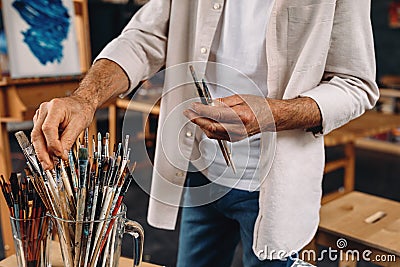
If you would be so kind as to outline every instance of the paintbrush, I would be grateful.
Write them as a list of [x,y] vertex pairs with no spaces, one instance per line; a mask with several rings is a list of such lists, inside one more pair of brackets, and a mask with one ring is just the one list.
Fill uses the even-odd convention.
[[[204,79],[202,79],[202,87],[198,81],[196,73],[193,66],[189,64],[189,69],[191,73],[198,95],[199,96],[202,103],[202,104],[207,105],[214,106],[214,104],[206,83]],[[231,167],[234,173],[236,173],[236,169],[231,157],[231,154],[226,140],[223,140],[217,139],[217,142],[227,165]]]
[[107,131],[105,138],[105,149],[104,147],[105,153],[105,157],[109,158],[110,154],[109,156],[109,134]]
[[14,134],[26,158],[29,162],[33,170],[31,170],[35,172],[40,176],[44,175],[43,174],[42,168],[36,156],[36,154],[33,147],[26,136],[22,131],[20,131]]
[[5,180],[2,174],[0,177],[1,177],[0,184],[3,195],[9,208],[9,209],[11,216],[15,217],[15,216],[13,208],[14,204],[12,199],[10,195],[10,192],[8,188],[8,184]]
[[80,257],[81,247],[82,227],[82,223],[84,219],[85,206],[86,200],[86,191],[87,175],[88,157],[88,153],[87,148],[81,147],[78,154],[79,170],[79,183],[78,187],[77,208],[76,220],[77,222],[75,232],[75,251],[74,266],[78,266],[79,261]]
[[65,190],[66,200],[68,204],[69,213],[70,213],[72,218],[74,218],[76,213],[76,205],[74,193],[69,180],[67,172],[64,165],[63,160],[59,160],[57,164],[56,163],[56,168],[61,178],[62,184],[63,182],[63,187]]
[[75,159],[74,154],[72,148],[68,153],[68,166],[69,166],[72,183],[72,185],[74,189],[75,195],[75,199],[77,198],[78,186],[78,177],[76,172]]
[[[131,183],[133,179],[133,175],[129,175],[127,179],[125,181],[121,189],[121,192],[118,197],[117,200],[116,204],[112,212],[111,216],[114,217],[117,215],[122,204],[123,198],[124,198]],[[100,248],[100,253],[101,253],[104,247],[105,243],[112,228],[115,222],[115,218],[113,218],[109,224],[106,232],[104,235]]]
[[69,207],[70,206],[64,186],[61,178],[59,169],[56,169],[56,174],[54,178],[56,186],[54,193],[58,195],[55,199],[56,202],[60,212],[61,212],[61,218],[67,219],[68,220],[73,219],[73,215],[70,210]]
[[89,235],[90,227],[93,223],[89,223],[92,213],[94,198],[94,193],[96,181],[97,176],[96,178],[97,167],[96,158],[94,158],[93,163],[90,168],[90,172],[88,182],[87,191],[86,206],[84,218],[85,223],[84,224],[83,228],[83,232],[80,261],[81,266],[83,267],[87,265],[86,261],[88,252],[88,247],[90,247],[89,242],[90,242]]
[[40,184],[41,183],[44,190],[45,197],[49,199],[49,202],[51,206],[51,212],[54,214],[58,214],[56,207],[54,205],[55,200],[54,199],[54,193],[51,189],[46,176],[39,161],[38,160],[36,154],[32,145],[29,141],[25,134],[21,131],[14,134],[25,156],[29,163],[28,165],[31,169],[31,170],[35,177],[35,179],[39,179]]
[[85,254],[84,266],[87,266],[89,258],[90,249],[91,249],[92,240],[94,224],[95,217],[97,205],[97,201],[99,189],[99,179],[98,175],[99,173],[99,169],[98,164],[100,164],[100,161],[99,156],[97,152],[95,152],[94,157],[93,164],[92,168],[94,169],[94,190],[93,194],[91,212],[89,220],[91,222],[89,226],[88,235],[88,242]]
[[10,179],[9,179],[11,187],[11,196],[13,200],[14,206],[14,213],[16,214],[17,218],[21,218],[20,205],[19,187],[18,183],[18,179],[16,173],[12,173]]
[[[227,166],[231,166],[232,169],[234,174],[236,174],[236,169],[233,161],[232,158],[231,152],[229,148],[228,144],[226,140],[221,140],[217,139],[218,144],[221,149],[221,151],[226,162]],[[209,106],[214,106],[214,103],[211,96],[210,92],[206,83],[204,79],[202,79],[203,90],[204,90],[206,100]]]
[[87,127],[84,131],[84,144],[83,144],[86,149],[88,149],[89,144],[88,129]]

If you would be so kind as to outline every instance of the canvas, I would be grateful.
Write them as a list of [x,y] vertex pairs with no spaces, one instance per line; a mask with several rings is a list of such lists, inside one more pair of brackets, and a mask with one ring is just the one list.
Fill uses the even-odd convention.
[[2,0],[2,8],[9,55],[10,74],[12,78],[40,77],[73,75],[81,73],[78,48],[75,31],[74,18],[74,8],[72,0]]

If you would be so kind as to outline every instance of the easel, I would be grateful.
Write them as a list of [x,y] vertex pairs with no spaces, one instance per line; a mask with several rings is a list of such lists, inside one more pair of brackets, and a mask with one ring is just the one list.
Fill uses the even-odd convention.
[[[38,107],[40,103],[51,100],[53,98],[66,96],[72,93],[78,86],[83,74],[87,72],[91,63],[90,40],[89,24],[87,0],[74,0],[75,18],[76,31],[80,56],[81,69],[82,75],[76,76],[44,78],[12,79],[9,77],[1,77],[0,84],[0,173],[7,176],[12,172],[10,149],[7,128],[7,122],[18,122],[32,119],[35,111]],[[5,256],[7,257],[15,253],[9,217],[8,209],[3,197],[0,197],[0,220],[4,246]]]

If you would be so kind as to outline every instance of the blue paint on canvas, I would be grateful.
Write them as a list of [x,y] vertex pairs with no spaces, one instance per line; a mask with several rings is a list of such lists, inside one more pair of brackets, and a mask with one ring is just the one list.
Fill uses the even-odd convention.
[[15,0],[12,5],[19,13],[21,17],[30,27],[25,31],[20,32],[24,35],[23,41],[27,44],[32,52],[42,65],[45,65],[49,62],[53,63],[56,62],[60,63],[63,58],[63,41],[67,38],[70,25],[70,17],[67,8],[63,5],[61,0]]

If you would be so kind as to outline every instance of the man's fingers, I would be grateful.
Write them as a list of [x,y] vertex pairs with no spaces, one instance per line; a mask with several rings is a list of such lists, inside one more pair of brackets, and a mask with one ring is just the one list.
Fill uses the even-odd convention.
[[[198,125],[202,128],[204,128],[204,126],[212,124],[212,125],[217,124],[215,121],[205,117],[203,117],[191,110],[185,110],[184,113],[184,115],[194,123]],[[209,131],[213,131],[215,130],[209,129]],[[215,131],[217,130],[216,128]]]
[[42,131],[44,136],[46,140],[48,152],[58,157],[61,157],[63,153],[63,149],[60,140],[59,133],[59,129],[60,125],[64,122],[65,118],[65,113],[63,112],[55,111],[56,106],[54,101],[51,101],[47,106],[48,110],[47,115],[42,125]]
[[37,109],[33,118],[34,125],[36,122],[37,122],[39,114],[39,109]]
[[236,141],[240,140],[247,136],[247,132],[245,126],[241,123],[219,123],[212,119],[200,116],[192,110],[185,110],[184,115],[188,118],[194,123],[198,125],[206,134],[209,138]]
[[236,105],[242,104],[244,101],[244,99],[239,95],[235,94],[227,97],[222,98],[218,98],[216,102],[220,102],[223,105],[230,107],[232,107]]
[[238,123],[241,121],[239,116],[235,112],[232,108],[221,105],[215,106],[209,106],[198,103],[192,103],[191,107],[195,113],[196,113],[201,116],[212,119],[216,121],[221,122]]
[[41,163],[42,166],[45,170],[53,168],[53,164],[48,152],[47,149],[44,136],[40,133],[36,133],[36,131],[32,129],[31,136],[31,140],[35,150],[38,158]]
[[47,103],[42,104],[34,116],[34,127],[32,133],[32,140],[34,144],[35,150],[38,155],[39,159],[47,169],[54,166],[51,160],[53,156],[60,157],[66,161],[68,158],[68,151],[81,131],[89,125],[89,120],[93,118],[94,112],[95,110],[91,108],[90,104],[84,103],[78,98],[70,97],[65,98],[56,98]]
[[42,132],[42,126],[45,119],[47,115],[47,103],[43,103],[38,110],[37,110],[33,119],[34,123],[34,125],[33,129],[31,133],[31,141],[34,147],[37,154],[37,156],[42,165],[43,169],[48,169],[52,168],[53,163],[51,161],[49,153],[47,149],[46,141]]
[[69,159],[67,154],[76,140],[79,135],[83,130],[81,127],[76,126],[71,123],[65,128],[61,136],[60,142],[63,150],[63,153],[62,158],[65,160]]

